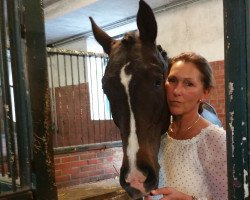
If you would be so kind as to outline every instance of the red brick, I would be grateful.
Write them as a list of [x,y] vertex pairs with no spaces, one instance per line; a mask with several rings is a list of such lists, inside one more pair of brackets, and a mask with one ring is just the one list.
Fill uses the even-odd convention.
[[86,153],[88,154],[84,154],[80,155],[80,159],[83,160],[94,158],[96,158],[96,153]]
[[87,160],[87,162],[89,165],[101,163],[103,162],[103,159],[89,159],[91,160]]
[[68,168],[70,169],[65,169],[61,171],[63,175],[70,174],[68,175],[73,174],[77,174],[81,171],[80,170],[79,168]]
[[61,159],[59,158],[54,158],[54,163],[57,164],[61,163]]
[[71,162],[71,167],[79,167],[87,165],[89,163],[86,161],[77,161],[75,162]]
[[62,163],[70,162],[74,161],[78,161],[79,160],[79,156],[77,155],[73,155],[75,156],[70,156],[62,158]]
[[56,165],[59,169],[63,170],[66,169],[71,168],[71,163],[61,163],[63,164],[55,165],[56,168]]
[[80,167],[80,171],[83,172],[96,170],[97,168],[97,166],[95,165],[86,165],[88,166],[84,166]]
[[63,182],[71,180],[70,179],[70,175],[64,175],[60,176],[57,176],[56,178],[56,182]]
[[103,175],[104,174],[104,170],[98,170],[94,171],[88,172],[89,176],[94,176]]
[[77,179],[89,177],[89,174],[84,172],[83,172],[76,174],[72,174],[71,177],[73,179]]

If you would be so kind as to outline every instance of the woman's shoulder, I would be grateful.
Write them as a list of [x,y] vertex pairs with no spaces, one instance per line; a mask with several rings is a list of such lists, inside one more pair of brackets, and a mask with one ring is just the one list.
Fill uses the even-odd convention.
[[216,166],[216,168],[221,167],[217,165],[219,162],[221,166],[226,167],[226,146],[226,133],[224,129],[216,125],[209,125],[209,126],[203,129],[203,136],[199,141],[198,145],[197,145],[199,157],[201,162],[204,164],[201,164],[207,168],[205,169],[209,169],[211,170],[215,168],[210,166]]
[[206,137],[210,137],[214,138],[215,137],[226,137],[226,132],[223,127],[219,127],[219,126],[214,124],[210,124],[210,125],[206,127],[201,130],[201,135],[204,135]]
[[205,146],[224,146],[226,143],[226,131],[222,128],[217,125],[212,124],[201,130],[200,139],[199,141],[202,146],[204,147],[203,143],[204,144],[208,144]]

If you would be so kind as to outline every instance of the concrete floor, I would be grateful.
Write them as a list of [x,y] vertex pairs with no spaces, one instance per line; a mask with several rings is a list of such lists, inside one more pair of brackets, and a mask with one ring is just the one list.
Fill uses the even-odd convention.
[[100,181],[93,183],[83,184],[68,188],[64,188],[59,190],[58,193],[58,200],[131,200],[124,190],[120,187],[119,180],[117,179],[110,179],[106,180]]

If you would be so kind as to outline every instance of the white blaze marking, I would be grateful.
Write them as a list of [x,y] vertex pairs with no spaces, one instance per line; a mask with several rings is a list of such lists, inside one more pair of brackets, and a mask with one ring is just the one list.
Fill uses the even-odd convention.
[[126,94],[127,96],[129,109],[130,115],[130,127],[128,140],[127,153],[129,165],[129,172],[127,176],[128,177],[125,177],[126,182],[130,183],[130,186],[136,188],[143,193],[145,193],[145,189],[143,184],[146,179],[146,177],[137,169],[136,164],[136,156],[139,149],[139,144],[138,139],[136,133],[136,127],[134,114],[132,110],[129,89],[129,85],[132,78],[132,75],[126,74],[125,69],[130,63],[129,61],[128,63],[123,66],[120,73],[121,82],[125,89]]
[[129,159],[130,172],[135,170],[136,168],[136,155],[139,149],[139,145],[138,140],[136,133],[136,128],[134,114],[131,107],[130,97],[129,90],[129,84],[131,80],[132,76],[130,73],[130,75],[126,74],[125,69],[130,63],[126,63],[122,68],[120,74],[121,82],[123,85],[128,98],[128,102],[130,115],[130,131],[128,141],[127,151],[128,161]]

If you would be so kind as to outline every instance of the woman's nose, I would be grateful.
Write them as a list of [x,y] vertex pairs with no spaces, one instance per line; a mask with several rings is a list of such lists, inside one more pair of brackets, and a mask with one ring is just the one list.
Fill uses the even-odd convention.
[[182,88],[180,84],[177,84],[174,89],[173,92],[173,94],[177,96],[181,95],[182,89]]

